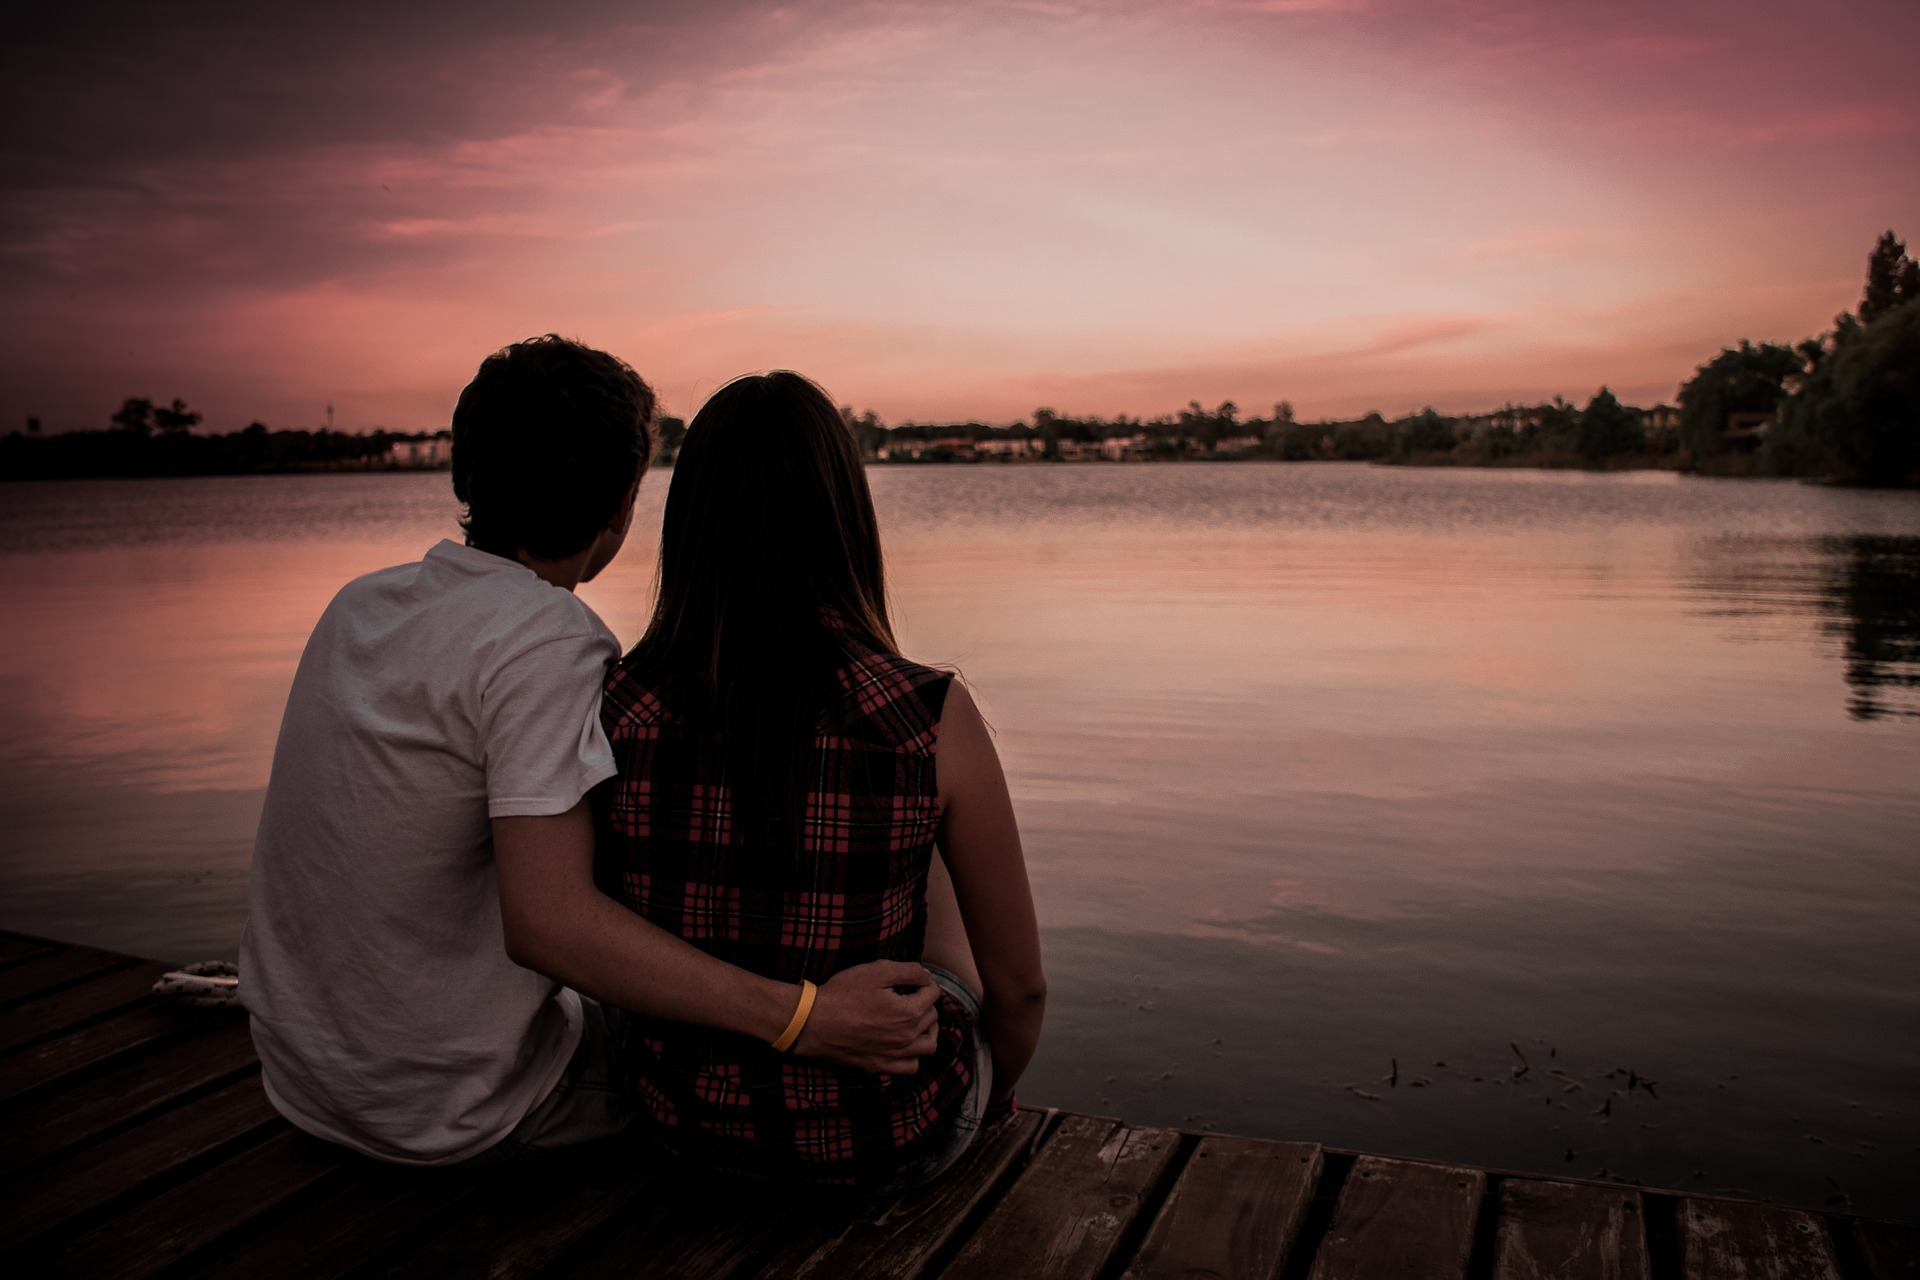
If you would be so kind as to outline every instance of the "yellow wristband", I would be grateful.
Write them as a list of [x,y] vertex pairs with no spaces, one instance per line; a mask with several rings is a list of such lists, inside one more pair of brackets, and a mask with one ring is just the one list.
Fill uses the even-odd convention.
[[772,1042],[772,1048],[779,1052],[787,1052],[800,1036],[812,1012],[818,989],[812,982],[802,979],[801,992],[797,1006],[790,1023],[780,1036]]

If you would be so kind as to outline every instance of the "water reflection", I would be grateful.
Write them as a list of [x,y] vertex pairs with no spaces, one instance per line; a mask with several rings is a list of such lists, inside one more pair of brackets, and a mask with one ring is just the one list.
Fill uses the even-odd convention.
[[1744,644],[1780,639],[1799,641],[1808,621],[1818,622],[1818,634],[1838,642],[1847,713],[1856,720],[1920,717],[1920,537],[1905,534],[1865,533],[1817,536],[1721,536],[1702,539],[1694,546],[1683,582],[1698,611],[1726,625],[1730,639]]
[[1920,538],[1878,535],[1825,539],[1825,548],[1832,559],[1824,600],[1832,616],[1827,628],[1843,640],[1850,715],[1865,721],[1889,717],[1920,717]]

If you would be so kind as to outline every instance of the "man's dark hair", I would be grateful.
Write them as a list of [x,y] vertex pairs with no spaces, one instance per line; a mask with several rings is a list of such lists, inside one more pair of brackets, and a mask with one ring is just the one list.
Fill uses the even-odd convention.
[[469,546],[511,559],[522,549],[539,559],[561,560],[581,552],[612,523],[629,491],[644,473],[650,453],[655,394],[627,365],[613,356],[552,334],[514,344],[488,357],[459,397],[452,419],[454,492],[467,509],[461,523]]

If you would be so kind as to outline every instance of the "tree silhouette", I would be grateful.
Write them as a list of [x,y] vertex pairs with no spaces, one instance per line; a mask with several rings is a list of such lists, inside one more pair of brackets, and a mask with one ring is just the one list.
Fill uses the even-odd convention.
[[1898,239],[1892,230],[1887,230],[1880,238],[1870,256],[1864,292],[1858,311],[1861,324],[1870,324],[1903,303],[1920,299],[1920,264],[1907,256],[1905,244]]
[[165,433],[182,433],[188,431],[204,419],[200,413],[189,410],[182,399],[175,397],[170,406],[153,408],[152,413],[153,425]]
[[1056,411],[1048,407],[1039,407],[1033,411],[1033,430],[1041,436],[1043,457],[1056,460],[1059,456],[1059,423]]
[[1400,421],[1397,425],[1395,444],[1402,455],[1444,452],[1453,449],[1457,441],[1456,431],[1452,421],[1440,415],[1429,405],[1422,412]]
[[1743,339],[1737,347],[1725,348],[1711,360],[1697,368],[1695,376],[1680,387],[1681,439],[1698,459],[1725,451],[1724,433],[1731,413],[1772,413],[1784,397],[1786,380],[1804,372],[1804,358],[1791,347],[1770,343],[1755,344]]
[[1786,433],[1795,440],[1813,440],[1823,449],[1839,479],[1859,484],[1896,485],[1909,481],[1920,468],[1920,296],[1879,315],[1872,323],[1842,329],[1823,358],[1806,376],[1805,383],[1783,414]]
[[1881,235],[1870,257],[1859,317],[1841,312],[1831,333],[1802,342],[1796,350],[1805,363],[1798,390],[1781,406],[1779,430],[1771,434],[1766,446],[1772,467],[1792,474],[1826,470],[1842,481],[1871,485],[1898,485],[1912,481],[1920,469],[1920,269],[1892,230]]
[[1645,433],[1637,417],[1603,385],[1581,413],[1575,430],[1576,448],[1587,462],[1598,462],[1609,457],[1642,450],[1645,444]]
[[167,434],[185,433],[202,421],[202,414],[189,410],[182,398],[175,398],[168,406],[157,406],[148,398],[127,398],[109,420],[118,428],[140,436],[149,436],[156,428]]
[[1231,400],[1223,401],[1213,411],[1208,411],[1197,401],[1190,400],[1188,406],[1178,414],[1178,421],[1184,434],[1199,445],[1203,452],[1212,452],[1223,435],[1237,425],[1238,405]]
[[150,435],[153,429],[154,407],[151,400],[143,398],[128,398],[110,419],[113,424],[123,430],[142,436]]

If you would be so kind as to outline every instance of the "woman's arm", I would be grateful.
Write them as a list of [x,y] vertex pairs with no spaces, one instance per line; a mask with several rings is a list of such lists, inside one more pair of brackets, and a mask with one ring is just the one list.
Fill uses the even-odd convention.
[[989,732],[966,687],[956,678],[947,693],[936,753],[938,792],[945,813],[938,838],[982,987],[985,1030],[993,1055],[995,1100],[1006,1100],[1034,1053],[1044,1016],[1046,992],[1036,917],[1020,839],[1005,779]]

